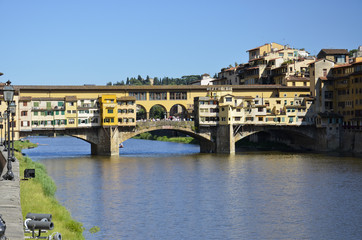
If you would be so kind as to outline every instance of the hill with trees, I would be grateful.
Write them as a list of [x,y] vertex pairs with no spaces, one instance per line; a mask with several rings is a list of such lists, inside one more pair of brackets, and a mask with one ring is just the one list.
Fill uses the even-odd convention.
[[[171,78],[167,77],[159,78],[157,77],[153,78],[153,85],[189,85],[194,81],[199,80],[201,79],[201,75],[185,75],[187,76],[183,76],[180,78]],[[128,76],[126,80],[125,80],[114,82],[116,83],[108,82],[106,85],[110,86],[115,85],[113,86],[122,85],[151,85],[151,79],[147,74],[147,78],[142,78],[139,74],[138,77],[134,77],[130,78]]]

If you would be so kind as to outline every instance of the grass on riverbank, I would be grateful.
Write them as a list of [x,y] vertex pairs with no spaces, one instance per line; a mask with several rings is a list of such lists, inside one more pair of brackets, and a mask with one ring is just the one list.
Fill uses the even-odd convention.
[[84,239],[82,234],[84,230],[81,223],[77,222],[71,218],[69,211],[63,206],[61,206],[55,198],[56,185],[52,179],[48,175],[44,166],[40,163],[34,162],[29,158],[24,156],[20,153],[21,150],[27,148],[34,147],[37,145],[27,141],[21,142],[17,140],[14,145],[16,150],[19,152],[15,152],[15,157],[19,160],[20,168],[20,178],[23,179],[23,173],[25,168],[35,169],[36,178],[25,181],[21,181],[20,186],[20,190],[21,204],[23,217],[25,217],[27,213],[48,213],[52,214],[54,226],[54,230],[50,231],[46,234],[43,233],[42,236],[50,235],[53,232],[60,232],[63,239]]
[[153,140],[162,141],[174,142],[181,143],[191,144],[195,144],[199,143],[192,137],[171,137],[154,135],[148,132],[144,133],[142,133],[132,138],[137,139]]

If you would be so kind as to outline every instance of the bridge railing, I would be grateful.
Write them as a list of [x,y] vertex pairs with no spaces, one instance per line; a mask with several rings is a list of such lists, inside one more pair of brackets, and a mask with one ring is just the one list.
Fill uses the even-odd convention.
[[141,120],[136,122],[136,128],[140,129],[151,128],[157,128],[161,127],[166,126],[177,128],[183,128],[194,129],[194,121],[187,121],[179,120],[181,121],[163,120],[154,120],[156,121],[150,120]]

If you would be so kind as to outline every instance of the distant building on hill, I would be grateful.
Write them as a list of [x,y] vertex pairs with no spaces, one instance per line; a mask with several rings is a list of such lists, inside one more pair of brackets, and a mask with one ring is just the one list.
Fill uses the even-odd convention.
[[198,80],[191,82],[191,85],[213,85],[213,80],[214,82],[215,78],[211,78],[210,75],[205,73],[206,74],[204,74],[200,77],[203,77],[199,80]]

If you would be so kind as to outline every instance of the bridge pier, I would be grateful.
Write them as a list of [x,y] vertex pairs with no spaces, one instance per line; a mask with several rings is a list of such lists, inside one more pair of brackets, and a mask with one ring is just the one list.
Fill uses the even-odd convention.
[[233,154],[235,153],[235,140],[233,132],[233,127],[230,123],[229,125],[221,125],[217,126],[215,139],[216,145],[216,153],[220,153]]
[[215,153],[216,149],[215,151],[215,144],[213,142],[204,140],[200,140],[200,153]]
[[119,137],[120,133],[118,127],[103,127],[98,129],[98,142],[97,144],[93,143],[91,143],[91,154],[94,155],[103,155],[108,156],[115,155],[119,155]]

